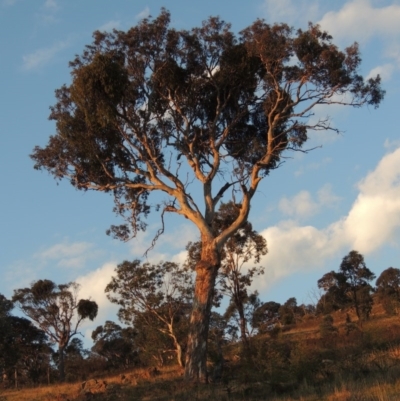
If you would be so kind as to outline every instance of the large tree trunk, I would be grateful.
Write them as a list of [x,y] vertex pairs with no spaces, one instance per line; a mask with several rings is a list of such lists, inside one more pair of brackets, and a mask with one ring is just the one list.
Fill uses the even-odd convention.
[[191,316],[185,367],[185,376],[186,380],[206,383],[208,381],[207,372],[207,344],[210,318],[216,278],[220,262],[220,256],[216,246],[202,242],[202,256],[200,261],[196,266],[196,272],[195,291]]

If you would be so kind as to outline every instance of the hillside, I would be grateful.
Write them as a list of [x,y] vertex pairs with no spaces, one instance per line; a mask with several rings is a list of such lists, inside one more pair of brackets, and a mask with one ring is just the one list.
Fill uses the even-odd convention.
[[[157,368],[136,369],[122,372],[114,376],[91,378],[85,382],[17,390],[5,389],[0,394],[1,401],[99,400],[233,400],[300,400],[304,401],[323,400],[339,401],[374,400],[398,400],[400,393],[400,318],[386,316],[381,305],[375,304],[369,320],[359,326],[352,311],[339,311],[332,314],[334,325],[326,325],[326,318],[307,316],[294,326],[284,328],[279,332],[253,337],[251,343],[251,358],[240,358],[240,351],[237,345],[226,346],[223,350],[225,364],[221,377],[208,385],[188,385],[183,381],[182,370],[176,366]],[[215,376],[216,364],[210,361],[210,376]]]

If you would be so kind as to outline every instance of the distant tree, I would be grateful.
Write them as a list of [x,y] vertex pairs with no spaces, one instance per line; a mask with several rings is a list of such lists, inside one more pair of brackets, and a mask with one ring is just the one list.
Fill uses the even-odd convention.
[[48,383],[48,376],[50,368],[50,361],[53,351],[48,341],[46,333],[32,324],[30,320],[20,317],[14,316],[10,316],[10,320],[13,332],[13,338],[11,348],[17,353],[17,361],[13,367],[15,383],[18,386],[19,377],[32,385],[37,385],[41,382]]
[[376,282],[376,286],[377,294],[386,312],[390,315],[394,315],[399,313],[400,309],[400,269],[391,267],[387,268],[389,269],[384,270],[378,278]]
[[347,295],[348,289],[348,285],[347,280],[344,274],[340,272],[331,271],[325,274],[322,278],[318,280],[318,288],[324,291],[324,293],[319,300],[316,308],[318,313],[329,314],[334,311],[338,310],[347,306],[349,306],[350,300]]
[[77,295],[80,286],[74,282],[57,285],[50,280],[39,280],[32,283],[30,287],[14,290],[14,295],[12,300],[26,316],[30,318],[38,327],[46,333],[50,341],[58,345],[59,359],[59,371],[60,381],[65,381],[64,356],[64,352],[70,341],[74,336],[78,334],[78,329],[83,320],[88,319],[92,320],[97,316],[98,308],[96,302],[86,299],[82,299],[78,300]]
[[264,333],[270,330],[278,323],[279,319],[279,310],[282,304],[272,301],[262,303],[259,307],[255,312],[254,317],[254,325],[260,333]]
[[0,370],[3,375],[3,381],[6,377],[10,382],[14,379],[14,384],[17,388],[20,380],[33,385],[37,385],[40,379],[46,376],[49,361],[52,351],[48,343],[46,334],[41,330],[32,325],[31,321],[21,317],[13,316],[11,312],[13,308],[13,303],[2,295],[0,293]]
[[[377,107],[383,98],[379,76],[365,81],[358,71],[361,60],[357,43],[341,51],[332,42],[332,37],[315,25],[310,24],[307,30],[295,30],[284,24],[270,25],[259,19],[235,36],[229,25],[216,17],[211,17],[200,26],[189,31],[170,28],[170,14],[163,10],[157,18],[144,20],[126,32],[115,30],[111,33],[95,32],[93,43],[71,62],[72,82],[56,91],[57,103],[51,109],[50,118],[56,122],[57,132],[44,148],[36,147],[32,156],[36,169],[45,169],[58,179],[66,178],[78,189],[114,193],[115,211],[126,219],[126,224],[112,227],[110,232],[126,241],[147,226],[144,219],[150,212],[159,211],[163,222],[164,213],[175,213],[192,221],[199,230],[202,243],[201,259],[196,266],[196,280],[187,355],[186,379],[207,381],[207,339],[215,281],[221,262],[220,249],[247,219],[251,203],[261,181],[274,169],[278,168],[286,151],[301,150],[307,139],[308,130],[335,130],[326,119],[309,119],[315,106],[340,104],[357,107],[367,104]],[[223,232],[216,234],[211,228],[219,202],[229,191],[241,206],[240,214]],[[194,197],[196,185],[201,187],[201,196]],[[157,198],[156,193],[163,194],[165,199]]]
[[[182,337],[178,335],[178,326],[183,324],[187,321],[190,310],[193,294],[192,273],[175,263],[169,262],[162,262],[156,265],[147,263],[141,264],[138,259],[131,262],[125,261],[116,268],[116,274],[107,286],[105,290],[110,301],[120,306],[118,314],[120,321],[130,325],[135,321],[146,325],[151,329],[156,330],[167,336],[172,340],[178,364],[183,367]],[[140,332],[140,325],[135,327]],[[185,339],[187,335],[187,330],[184,334]]]
[[371,313],[373,301],[371,294],[373,290],[372,286],[369,283],[376,277],[367,267],[364,261],[364,257],[356,251],[352,250],[343,259],[339,269],[340,273],[342,273],[346,279],[348,287],[348,295],[359,319],[367,319]]
[[126,368],[133,365],[138,360],[137,345],[135,340],[137,333],[132,327],[123,328],[119,325],[111,321],[106,321],[104,325],[97,327],[92,333],[92,338],[94,342],[92,349],[92,351],[105,358],[110,366],[117,367],[122,367]]
[[325,292],[322,296],[317,306],[317,311],[327,314],[344,307],[351,307],[355,309],[357,316],[359,320],[367,319],[371,313],[373,301],[372,295],[373,289],[370,283],[376,276],[367,268],[362,255],[354,250],[343,258],[338,272],[331,271],[323,276],[318,282],[318,287]]
[[14,339],[14,335],[11,317],[11,312],[13,308],[13,305],[11,301],[7,299],[4,295],[0,294],[0,366],[1,372],[5,372],[7,368],[14,367],[18,360],[18,356],[17,349],[13,345]]
[[295,297],[291,297],[282,305],[280,307],[278,311],[280,322],[284,325],[288,325],[295,324],[297,319],[298,319],[305,314],[302,308],[297,305],[297,301]]

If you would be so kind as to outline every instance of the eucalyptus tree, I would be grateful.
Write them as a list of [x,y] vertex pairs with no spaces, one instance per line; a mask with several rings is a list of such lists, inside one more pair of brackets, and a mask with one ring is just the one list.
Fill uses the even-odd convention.
[[340,266],[339,271],[345,277],[348,288],[348,292],[347,293],[352,305],[356,312],[358,319],[367,319],[371,313],[373,301],[371,294],[373,289],[369,282],[375,279],[375,275],[366,265],[363,255],[353,249],[344,257]]
[[127,368],[137,362],[138,358],[136,341],[137,332],[131,327],[123,328],[117,324],[111,321],[107,321],[102,325],[98,326],[92,333],[92,339],[94,344],[91,350],[107,360],[108,365],[115,367],[122,367]]
[[58,366],[59,370],[60,381],[65,381],[64,358],[64,352],[73,337],[79,333],[78,329],[83,320],[88,319],[92,320],[97,316],[98,306],[95,302],[88,299],[78,299],[79,284],[73,282],[57,285],[49,279],[34,281],[29,287],[14,290],[14,294],[12,300],[26,316],[32,320],[34,324],[46,334],[51,342],[58,345],[59,358],[59,362]]
[[383,305],[386,312],[391,315],[399,313],[400,307],[400,269],[392,267],[390,267],[383,271],[376,281],[376,288],[378,296]]
[[[193,286],[192,273],[175,263],[169,262],[161,262],[157,264],[142,263],[138,259],[131,262],[125,261],[117,266],[115,270],[116,274],[106,287],[107,298],[112,302],[120,306],[118,317],[124,323],[130,325],[137,323],[134,328],[140,332],[145,326],[162,334],[172,340],[174,350],[176,354],[178,365],[183,366],[183,356],[182,343],[187,336],[187,330],[181,330],[188,320],[193,294]],[[161,346],[160,342],[154,346]]]
[[355,309],[358,319],[364,319],[368,318],[372,309],[373,299],[371,295],[373,289],[370,283],[375,277],[374,273],[366,266],[363,255],[353,249],[343,258],[340,266],[338,272],[331,271],[323,276],[318,282],[318,287],[324,290],[325,294],[323,294],[317,306],[317,310],[327,314],[335,310],[345,307],[350,307]]
[[[77,189],[113,193],[115,202],[115,211],[126,220],[124,224],[110,227],[110,233],[126,241],[146,228],[146,215],[159,211],[162,224],[157,236],[162,233],[165,212],[186,217],[198,228],[202,243],[201,258],[196,267],[196,280],[188,343],[186,379],[207,381],[206,359],[208,330],[214,287],[221,260],[220,251],[226,242],[248,218],[251,203],[261,181],[280,165],[288,151],[304,150],[309,130],[335,130],[326,118],[310,119],[315,106],[338,104],[359,107],[365,104],[378,106],[383,97],[379,76],[365,81],[358,71],[361,60],[357,43],[341,51],[333,43],[330,35],[311,23],[307,30],[295,30],[285,24],[270,25],[259,19],[238,34],[233,33],[230,26],[218,17],[211,17],[200,26],[187,31],[170,28],[170,14],[163,9],[158,17],[145,19],[127,31],[95,32],[93,42],[70,63],[72,82],[56,91],[56,103],[51,109],[50,119],[56,122],[56,132],[45,147],[36,147],[32,155],[36,169],[46,169],[57,179],[67,179]],[[241,207],[240,212],[229,227],[217,234],[211,228],[220,199],[231,195]]]

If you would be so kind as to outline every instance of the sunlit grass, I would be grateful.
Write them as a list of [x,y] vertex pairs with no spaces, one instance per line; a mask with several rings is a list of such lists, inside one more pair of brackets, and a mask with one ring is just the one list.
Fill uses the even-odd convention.
[[[333,346],[341,357],[333,363],[332,371],[319,374],[309,380],[305,377],[299,382],[293,381],[293,376],[273,378],[262,372],[263,366],[257,359],[249,367],[234,358],[238,352],[234,343],[225,349],[225,357],[231,361],[226,368],[226,374],[220,382],[207,385],[187,384],[183,378],[183,371],[178,367],[150,368],[136,369],[110,376],[97,378],[97,385],[93,385],[95,379],[88,380],[89,385],[85,387],[82,382],[16,390],[11,389],[0,391],[0,401],[64,401],[109,400],[184,401],[188,400],[201,401],[211,400],[226,401],[240,400],[253,401],[263,400],[280,401],[392,401],[400,399],[400,321],[398,317],[386,317],[377,309],[370,320],[358,331],[349,336],[345,334],[346,312],[338,312],[333,316],[340,338]],[[294,348],[290,368],[297,362],[301,369],[306,369],[310,366],[307,360],[308,352],[314,351],[310,344],[318,344],[320,319],[314,318],[307,320],[280,334],[280,341],[299,344]],[[255,348],[271,340],[268,334],[254,340]],[[356,359],[348,358],[347,349],[357,354]],[[262,350],[256,355],[263,355]]]

